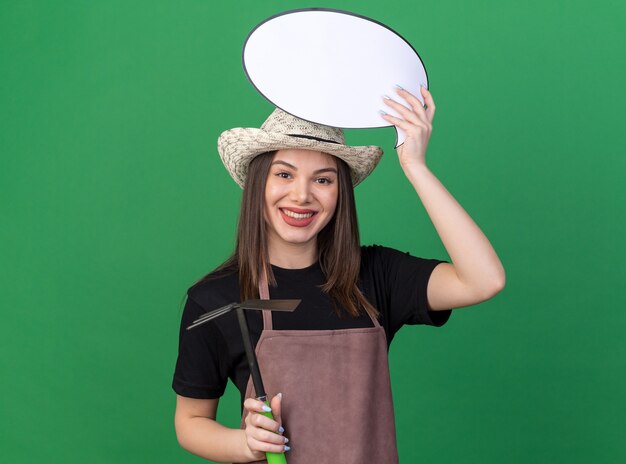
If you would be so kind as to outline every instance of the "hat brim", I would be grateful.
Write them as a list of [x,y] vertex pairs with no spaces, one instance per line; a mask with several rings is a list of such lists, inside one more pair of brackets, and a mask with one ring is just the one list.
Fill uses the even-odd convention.
[[347,163],[350,168],[354,188],[365,179],[374,169],[382,157],[383,152],[382,148],[375,146],[350,146],[334,143],[270,132],[255,128],[235,128],[223,132],[218,139],[218,152],[226,168],[237,184],[243,189],[250,161],[261,153],[292,148],[313,150],[323,152],[338,157]]

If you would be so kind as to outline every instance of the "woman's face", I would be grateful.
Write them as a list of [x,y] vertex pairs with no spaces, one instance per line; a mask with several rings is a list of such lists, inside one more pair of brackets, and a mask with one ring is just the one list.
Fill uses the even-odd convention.
[[338,196],[337,163],[331,155],[316,151],[297,149],[278,150],[274,156],[267,179],[265,194],[265,219],[268,226],[268,237],[270,249],[276,249],[286,245],[316,246],[316,235],[328,224],[335,212]]

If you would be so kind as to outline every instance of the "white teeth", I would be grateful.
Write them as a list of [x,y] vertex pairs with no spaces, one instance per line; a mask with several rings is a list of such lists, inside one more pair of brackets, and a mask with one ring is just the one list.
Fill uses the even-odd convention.
[[312,217],[314,213],[296,213],[286,209],[281,210],[288,216],[293,218],[300,219],[304,219]]

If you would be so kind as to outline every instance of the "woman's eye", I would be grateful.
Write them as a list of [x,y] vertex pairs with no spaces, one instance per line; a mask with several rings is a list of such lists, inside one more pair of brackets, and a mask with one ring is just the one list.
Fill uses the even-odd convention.
[[322,177],[317,179],[317,183],[324,184],[328,184],[332,183],[332,181],[331,179],[326,177]]
[[290,177],[289,173],[285,172],[279,172],[275,174],[277,175],[275,176],[286,179]]

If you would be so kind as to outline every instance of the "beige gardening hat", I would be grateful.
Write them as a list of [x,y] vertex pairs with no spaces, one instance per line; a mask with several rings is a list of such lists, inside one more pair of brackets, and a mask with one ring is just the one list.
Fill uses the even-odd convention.
[[320,151],[338,157],[350,166],[352,181],[354,187],[364,180],[373,170],[379,162],[383,152],[382,148],[375,146],[345,146],[345,139],[342,129],[313,123],[296,117],[278,108],[266,119],[261,128],[233,128],[222,133],[218,139],[218,152],[226,168],[237,184],[243,188],[246,178],[249,164],[253,158],[263,153],[276,150],[293,148]]

